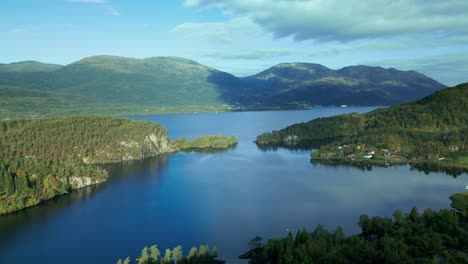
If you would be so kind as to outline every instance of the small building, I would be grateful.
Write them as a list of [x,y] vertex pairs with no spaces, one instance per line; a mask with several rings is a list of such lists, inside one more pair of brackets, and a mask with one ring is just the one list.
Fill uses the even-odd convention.
[[369,150],[371,149],[365,151],[367,152],[364,152],[368,155],[374,155],[375,153],[375,151],[373,150]]

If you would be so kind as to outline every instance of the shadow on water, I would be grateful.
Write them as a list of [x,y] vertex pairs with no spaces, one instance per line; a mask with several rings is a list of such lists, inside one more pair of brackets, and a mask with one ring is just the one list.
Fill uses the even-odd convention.
[[108,172],[110,177],[110,181],[121,178],[142,175],[156,171],[163,171],[167,169],[168,158],[172,154],[164,154],[156,157],[152,157],[141,160],[136,160],[120,163],[114,163],[104,164],[98,165],[104,169]]
[[182,149],[181,152],[188,153],[194,152],[201,153],[206,153],[210,154],[213,153],[217,153],[227,151],[231,151],[236,149],[237,148],[237,144],[233,144],[235,145],[230,146],[227,148],[190,148]]
[[0,216],[0,237],[2,237],[0,243],[7,241],[9,236],[14,236],[17,231],[22,229],[25,226],[37,224],[39,222],[46,222],[48,218],[52,217],[63,209],[68,208],[73,204],[85,203],[88,200],[92,198],[95,194],[104,189],[107,183],[103,183],[96,185],[74,190],[68,194],[67,194],[56,197],[40,204],[8,215]]

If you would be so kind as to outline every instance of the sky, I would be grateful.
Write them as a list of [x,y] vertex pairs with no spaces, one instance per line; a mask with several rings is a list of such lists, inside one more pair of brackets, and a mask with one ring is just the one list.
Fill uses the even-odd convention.
[[351,65],[369,65],[419,71],[447,85],[453,85],[468,81],[468,0],[230,0],[7,0],[0,0],[0,63],[34,60],[65,65],[89,56],[100,55],[112,55],[139,58],[162,56],[175,56],[188,58],[208,66],[240,76],[252,75],[281,62],[306,62],[317,63],[336,69]]

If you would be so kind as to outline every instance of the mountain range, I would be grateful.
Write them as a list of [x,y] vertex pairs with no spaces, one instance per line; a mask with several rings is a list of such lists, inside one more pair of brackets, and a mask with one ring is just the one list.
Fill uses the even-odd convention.
[[6,64],[0,64],[0,116],[5,117],[39,115],[43,116],[96,113],[107,114],[128,114],[188,111],[215,111],[235,108],[250,109],[296,109],[319,105],[392,105],[421,98],[446,86],[418,72],[367,66],[350,66],[337,70],[333,70],[319,64],[305,63],[282,63],[252,76],[240,77],[208,67],[187,59],[175,57],[158,57],[139,59],[111,56],[95,56],[82,59],[65,66],[29,61]]

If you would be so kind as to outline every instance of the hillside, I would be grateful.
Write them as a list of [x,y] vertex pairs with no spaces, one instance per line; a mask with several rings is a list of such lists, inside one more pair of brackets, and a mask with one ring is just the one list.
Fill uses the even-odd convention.
[[349,114],[326,118],[320,118],[305,123],[295,124],[284,129],[260,135],[256,138],[256,143],[261,145],[270,144],[295,145],[302,141],[326,141],[331,144],[322,144],[320,150],[313,153],[313,159],[341,159],[360,160],[366,150],[372,150],[372,160],[385,162],[433,160],[441,160],[448,163],[454,163],[468,167],[468,147],[465,143],[468,132],[468,82],[452,88],[448,88],[411,103],[376,110],[366,114]]
[[28,121],[24,120],[0,121],[0,215],[34,205],[58,195],[67,193],[71,190],[102,182],[107,179],[107,172],[97,166],[89,165],[96,163],[117,162],[135,159],[139,159],[164,153],[176,151],[169,142],[166,130],[158,124],[148,122],[95,116],[97,117],[76,117]]
[[[8,93],[0,99],[0,117],[58,116],[96,113],[116,115],[211,111],[224,111],[232,109],[298,109],[315,105],[390,105],[420,98],[445,86],[417,72],[364,66],[352,66],[335,71],[318,64],[302,63],[283,63],[253,76],[242,78],[202,65],[190,60],[174,57],[159,57],[139,59],[111,56],[95,56],[83,59],[65,66],[44,64],[36,62],[25,62],[0,65],[0,89],[8,89]],[[26,92],[28,96],[20,96]]]
[[20,120],[0,121],[0,215],[38,204],[43,201],[69,192],[73,189],[79,188],[107,181],[107,172],[95,164],[130,161],[175,152],[180,150],[189,151],[195,150],[212,151],[224,150],[238,143],[234,136],[209,136],[196,138],[191,141],[184,139],[172,141],[168,138],[166,129],[158,124],[147,121],[133,121],[128,119],[98,116],[83,116],[32,120]]
[[440,89],[445,87],[436,81],[414,71],[400,71],[392,68],[386,69],[380,67],[360,66],[350,66],[335,71],[319,64],[303,63],[282,63],[253,76],[243,78],[247,94],[255,93],[263,104],[276,105],[274,104],[305,105],[393,105],[418,99]]
[[15,72],[19,73],[32,72],[51,72],[57,70],[62,67],[62,65],[54,64],[50,64],[34,61],[21,61],[23,62],[18,62],[7,64],[1,64],[0,62],[0,72]]

